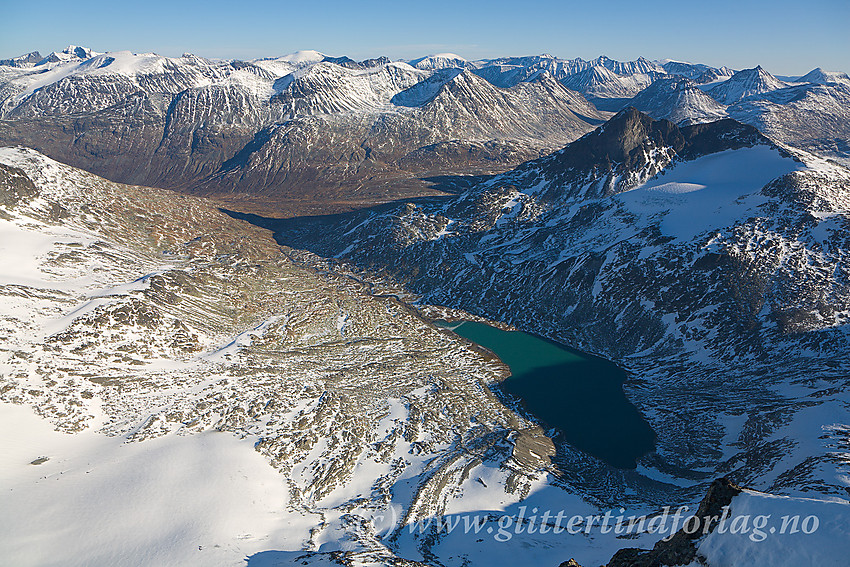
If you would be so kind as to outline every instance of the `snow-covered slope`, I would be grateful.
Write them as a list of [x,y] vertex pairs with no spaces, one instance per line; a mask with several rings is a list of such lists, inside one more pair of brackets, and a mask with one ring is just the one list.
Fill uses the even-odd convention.
[[25,406],[0,403],[0,448],[4,456],[0,470],[0,481],[5,489],[0,501],[7,512],[0,517],[0,549],[5,563],[20,565],[163,565],[237,564],[244,556],[264,551],[269,545],[286,546],[299,528],[285,526],[295,518],[287,510],[291,499],[280,476],[252,446],[252,440],[212,431],[190,436],[169,435],[141,443],[128,443],[123,436],[111,437],[88,431],[73,435],[55,431],[52,425]]
[[627,98],[633,96],[651,83],[653,79],[652,75],[648,74],[620,75],[602,65],[595,65],[587,69],[571,75],[564,79],[563,83],[569,88],[590,97],[605,98]]
[[715,121],[728,115],[725,107],[706,94],[694,83],[688,79],[682,78],[658,79],[629,101],[628,104],[657,119],[666,119],[677,124],[688,124]]
[[797,79],[798,82],[805,83],[825,84],[838,83],[850,84],[850,77],[845,73],[825,71],[818,67]]
[[[725,529],[716,529],[699,543],[698,552],[707,562],[710,567],[731,567],[744,564],[794,567],[800,565],[816,565],[826,567],[842,567],[850,553],[850,506],[843,502],[783,497],[750,490],[745,490],[730,502],[731,520],[726,522]],[[747,519],[747,527],[742,530],[743,521],[733,526],[735,516]]]
[[787,85],[766,71],[760,65],[755,68],[739,71],[726,80],[708,89],[708,94],[722,104],[729,105],[755,95],[759,95],[783,88]]
[[[842,442],[845,384],[850,338],[845,331],[850,312],[850,293],[845,280],[850,172],[813,156],[777,147],[751,127],[729,120],[678,128],[668,121],[654,121],[630,108],[560,151],[477,185],[455,197],[438,203],[420,203],[327,219],[295,219],[275,224],[279,242],[345,260],[355,266],[383,266],[428,302],[462,308],[615,359],[636,376],[626,390],[659,434],[659,452],[643,460],[640,471],[663,482],[691,484],[729,473],[747,486],[788,495],[823,495],[846,498],[847,481],[843,463],[832,456]],[[597,484],[568,455],[557,456],[555,462],[590,491]]]
[[459,55],[451,53],[440,53],[442,54],[431,55],[410,61],[410,65],[416,68],[424,70],[435,70],[451,68],[464,68],[468,65],[468,61]]

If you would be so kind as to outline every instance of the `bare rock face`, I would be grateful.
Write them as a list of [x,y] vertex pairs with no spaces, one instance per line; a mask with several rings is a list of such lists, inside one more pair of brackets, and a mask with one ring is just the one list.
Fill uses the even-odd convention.
[[10,166],[4,164],[0,164],[0,206],[9,209],[13,208],[18,204],[31,198],[38,194],[38,190],[23,170]]
[[720,478],[712,482],[691,521],[669,539],[661,540],[650,551],[628,548],[618,551],[607,565],[607,567],[652,567],[686,565],[692,563],[697,555],[696,543],[715,529],[724,513],[724,508],[730,506],[733,498],[741,492],[741,488],[726,478]]

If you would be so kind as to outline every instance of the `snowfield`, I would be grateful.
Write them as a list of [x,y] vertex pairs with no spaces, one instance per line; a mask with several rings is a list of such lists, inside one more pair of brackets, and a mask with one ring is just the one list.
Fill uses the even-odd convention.
[[[823,567],[844,567],[850,554],[850,506],[845,502],[841,502],[783,497],[750,491],[746,491],[733,499],[731,507],[735,515],[749,517],[748,524],[729,522],[729,529],[723,533],[718,530],[708,535],[699,545],[699,552],[704,555],[711,567],[733,567],[742,565],[761,566],[794,566],[809,565]],[[754,524],[761,525],[761,529],[754,528]]]
[[[8,565],[107,565],[118,566],[159,565],[243,565],[245,557],[266,549],[299,548],[316,519],[290,511],[288,490],[278,474],[252,446],[257,439],[235,437],[232,433],[207,431],[193,435],[172,435],[140,443],[126,443],[126,437],[108,437],[89,430],[75,434],[60,433],[26,407],[0,403],[0,487],[0,508],[6,511],[0,517],[0,552]],[[41,465],[30,463],[47,458]]]
[[662,215],[661,231],[664,235],[674,237],[680,241],[689,241],[704,232],[745,221],[766,199],[758,195],[761,189],[770,181],[788,173],[805,169],[805,165],[766,146],[720,152],[675,165],[659,176],[642,185],[618,195],[628,210],[647,219]]

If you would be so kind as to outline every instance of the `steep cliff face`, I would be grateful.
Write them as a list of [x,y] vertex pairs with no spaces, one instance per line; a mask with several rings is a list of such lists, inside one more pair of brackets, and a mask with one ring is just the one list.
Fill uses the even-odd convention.
[[[777,148],[753,128],[731,120],[680,128],[628,109],[565,149],[474,186],[458,196],[347,215],[272,222],[279,242],[343,260],[340,269],[350,266],[382,270],[430,303],[457,307],[614,358],[635,375],[626,390],[659,434],[659,450],[642,465],[692,483],[725,472],[757,488],[792,493],[844,494],[846,487],[830,448],[839,438],[812,430],[808,415],[816,407],[827,413],[841,404],[849,345],[845,331],[850,305],[846,263],[849,172],[812,156]],[[568,461],[559,464],[580,475]]]

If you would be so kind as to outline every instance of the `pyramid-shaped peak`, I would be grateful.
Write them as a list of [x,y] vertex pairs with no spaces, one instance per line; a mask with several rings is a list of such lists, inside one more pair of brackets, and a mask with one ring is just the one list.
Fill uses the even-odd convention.
[[733,104],[745,98],[784,88],[786,84],[775,77],[758,65],[754,68],[741,70],[734,74],[730,78],[707,91],[714,99],[723,104],[728,105]]
[[817,67],[805,75],[802,76],[797,79],[798,82],[804,82],[826,85],[826,84],[843,83],[850,83],[850,78],[846,73],[824,71],[821,67]]

